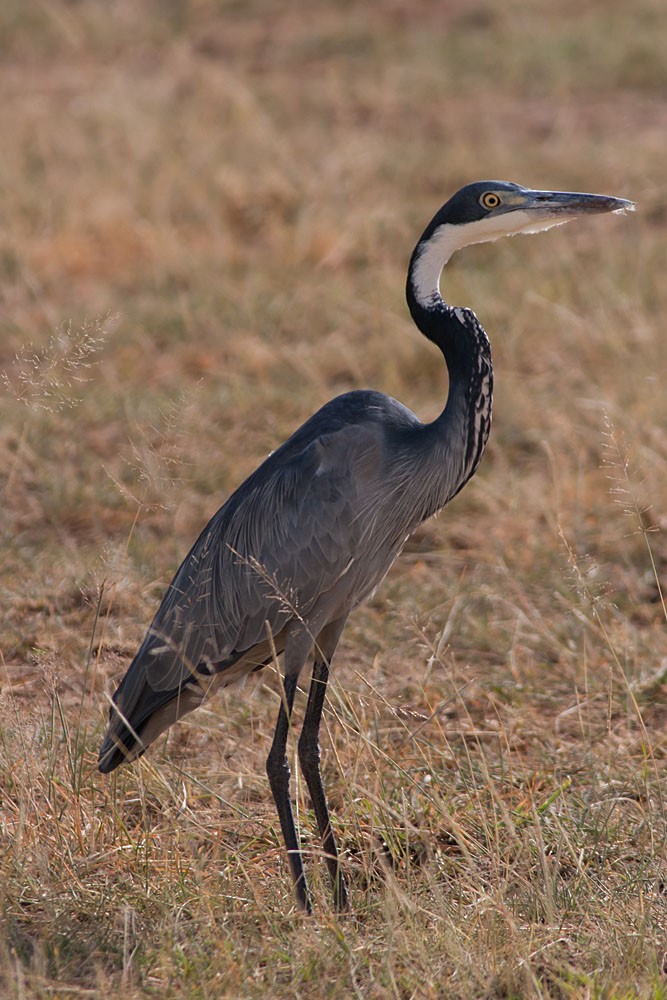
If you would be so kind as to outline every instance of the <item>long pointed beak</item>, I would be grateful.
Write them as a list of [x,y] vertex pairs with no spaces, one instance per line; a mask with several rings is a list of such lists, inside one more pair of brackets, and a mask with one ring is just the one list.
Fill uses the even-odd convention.
[[537,218],[554,218],[563,217],[563,221],[582,215],[606,213],[623,213],[635,210],[635,202],[605,195],[583,193],[525,190],[519,197],[521,204],[516,204],[516,208],[520,208]]

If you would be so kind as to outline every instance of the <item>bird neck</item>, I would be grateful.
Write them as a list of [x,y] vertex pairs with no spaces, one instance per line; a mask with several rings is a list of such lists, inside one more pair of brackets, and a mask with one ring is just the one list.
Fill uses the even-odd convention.
[[473,311],[450,306],[444,301],[440,292],[440,274],[446,262],[440,254],[438,266],[433,266],[428,258],[429,245],[423,246],[421,240],[414,253],[409,267],[406,294],[409,310],[418,329],[441,350],[447,366],[449,377],[449,389],[445,407],[439,417],[425,429],[450,467],[455,462],[457,468],[451,484],[450,497],[458,492],[475,471],[480,461],[488,439],[491,420],[493,377],[490,342]]

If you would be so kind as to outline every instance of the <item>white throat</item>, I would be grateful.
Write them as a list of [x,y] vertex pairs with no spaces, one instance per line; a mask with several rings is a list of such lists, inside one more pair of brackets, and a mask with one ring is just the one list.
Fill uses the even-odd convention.
[[428,307],[441,298],[439,284],[442,269],[455,252],[469,245],[496,240],[501,237],[540,232],[564,223],[575,217],[565,215],[537,217],[533,213],[517,210],[462,225],[445,223],[436,229],[417,257],[412,272],[413,293],[421,306]]

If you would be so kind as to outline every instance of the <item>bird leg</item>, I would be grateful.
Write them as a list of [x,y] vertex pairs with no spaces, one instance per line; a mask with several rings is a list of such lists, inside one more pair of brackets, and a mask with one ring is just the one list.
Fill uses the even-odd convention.
[[339,861],[337,847],[330,821],[330,816],[320,770],[320,756],[319,731],[329,671],[329,663],[339,636],[342,631],[344,621],[336,632],[332,646],[326,655],[317,647],[305,716],[298,747],[300,765],[310,794],[322,841],[326,861],[333,887],[334,906],[339,911],[349,910],[349,901],[346,887]]
[[284,696],[281,702],[278,719],[271,748],[266,763],[266,771],[278,813],[285,843],[299,908],[308,913],[313,912],[296,831],[289,791],[290,769],[286,754],[286,746],[298,675],[289,673],[284,677]]

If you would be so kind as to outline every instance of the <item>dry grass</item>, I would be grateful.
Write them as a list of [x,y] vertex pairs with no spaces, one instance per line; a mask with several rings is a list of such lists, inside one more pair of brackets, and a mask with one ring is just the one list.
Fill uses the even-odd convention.
[[[662,0],[547,4],[483,2],[277,3],[8,0],[1,6],[0,207],[2,558],[0,793],[2,798],[0,990],[7,998],[142,997],[667,997],[666,616],[658,581],[665,570],[667,441],[664,157],[667,17]],[[310,921],[296,914],[263,766],[277,708],[276,679],[269,674],[188,719],[142,761],[107,782],[94,771],[108,684],[126,665],[173,570],[206,517],[271,448],[330,395],[369,384],[398,396],[426,419],[439,411],[445,384],[442,362],[409,326],[402,298],[405,263],[422,224],[458,184],[487,175],[548,187],[600,189],[639,201],[637,218],[592,220],[537,238],[470,249],[447,269],[449,300],[474,306],[494,341],[498,396],[490,450],[477,477],[439,520],[424,526],[373,601],[353,618],[340,649],[326,722],[325,772],[350,878],[355,918],[332,915],[305,796],[296,793],[318,908]]]

